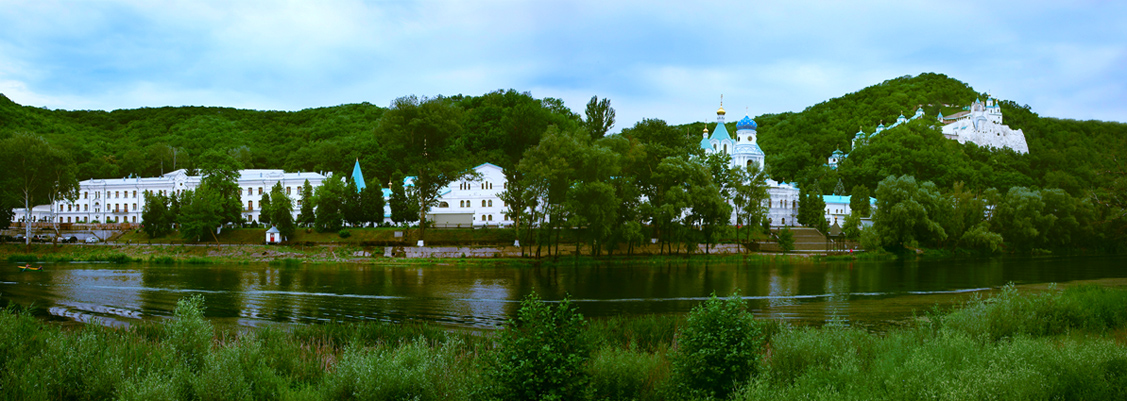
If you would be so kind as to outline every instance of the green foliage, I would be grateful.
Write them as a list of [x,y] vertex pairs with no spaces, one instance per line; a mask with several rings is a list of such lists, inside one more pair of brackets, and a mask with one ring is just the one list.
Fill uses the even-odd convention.
[[301,197],[299,201],[301,205],[297,223],[304,227],[308,227],[314,224],[315,220],[315,211],[314,213],[315,199],[313,189],[307,178],[302,186]]
[[282,237],[287,239],[292,238],[296,230],[293,215],[293,202],[288,195],[284,192],[280,182],[278,182],[271,188],[270,195],[271,201],[269,210],[263,210],[263,213],[270,215],[269,220],[273,226],[278,228]]
[[[75,163],[69,153],[41,136],[25,132],[20,132],[0,141],[0,165],[4,165],[4,173],[0,180],[0,186],[15,193],[6,195],[0,192],[0,206],[15,204],[28,210],[35,206],[45,203],[54,203],[65,199],[72,200],[77,198],[77,184]],[[30,244],[31,236],[31,225],[26,225],[25,232],[26,243]]]
[[343,225],[343,213],[345,192],[347,188],[341,180],[336,178],[329,178],[324,180],[321,186],[317,188],[313,201],[316,207],[315,211],[316,215],[314,222],[315,227],[318,232],[330,232],[339,231]]
[[817,229],[823,233],[828,233],[828,223],[825,218],[825,212],[826,204],[819,189],[815,186],[807,185],[800,189],[797,220],[802,225]]
[[495,387],[494,396],[500,399],[529,400],[567,400],[580,399],[588,389],[589,376],[584,367],[590,357],[590,350],[580,337],[585,321],[566,298],[555,306],[543,301],[533,292],[523,300],[516,316],[497,337],[498,349],[494,354],[488,368],[488,376]]
[[370,183],[360,192],[360,221],[365,223],[380,224],[384,223],[384,212],[385,202],[382,187],[378,180],[374,180]]
[[679,384],[678,395],[695,398],[725,398],[743,382],[756,373],[756,360],[763,351],[766,342],[762,326],[747,310],[746,304],[737,293],[726,299],[719,298],[714,294],[707,301],[690,311],[687,322],[678,337],[678,348],[672,359],[673,378]]
[[1121,307],[1127,303],[1127,292],[1092,286],[1071,287],[1063,291],[1055,290],[1036,295],[1022,295],[1011,284],[1003,288],[1000,294],[988,300],[972,299],[965,308],[943,317],[944,329],[965,333],[980,340],[993,341],[1024,335],[1037,336],[1057,335],[1080,329],[1092,332],[1103,332],[1127,325],[1127,309]]
[[165,335],[178,361],[184,364],[186,368],[194,372],[198,372],[203,368],[206,357],[210,353],[214,331],[213,327],[204,317],[204,298],[200,294],[180,299],[174,311],[174,320],[167,325]]
[[410,199],[407,192],[407,187],[404,183],[404,176],[401,172],[397,171],[392,176],[392,180],[390,186],[391,194],[388,201],[391,211],[391,219],[394,223],[399,224],[409,223],[418,221],[417,206]]
[[792,229],[791,231],[789,227],[784,227],[777,232],[777,243],[784,253],[788,253],[794,250],[795,246],[795,242]]
[[585,128],[590,135],[592,140],[602,139],[615,123],[615,111],[610,105],[610,100],[606,98],[600,100],[594,95],[587,104],[585,111],[586,119],[584,122]]
[[869,188],[863,185],[857,185],[852,188],[850,202],[850,210],[859,217],[869,217],[871,213],[870,193]]
[[142,227],[143,231],[151,238],[155,238],[164,236],[172,232],[175,217],[170,210],[171,204],[171,199],[159,193],[155,193],[150,191],[145,191],[145,201],[142,216],[144,223]]
[[657,400],[664,399],[657,384],[666,382],[670,374],[670,369],[664,353],[650,353],[630,348],[604,347],[594,353],[587,367],[588,374],[591,378],[590,382],[592,399],[603,400]]
[[341,238],[347,238],[351,237],[351,232],[348,230],[341,230],[338,232],[338,236]]
[[884,246],[895,247],[916,246],[920,244],[934,244],[945,239],[948,235],[939,223],[947,214],[946,203],[934,184],[928,181],[918,186],[914,177],[908,176],[895,177],[890,176],[879,183],[876,191],[877,205],[873,218],[874,223],[873,228],[879,236]]

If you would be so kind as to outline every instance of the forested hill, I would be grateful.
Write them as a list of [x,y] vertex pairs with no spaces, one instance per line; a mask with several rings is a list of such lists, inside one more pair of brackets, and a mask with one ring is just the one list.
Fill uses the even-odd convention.
[[[1024,131],[1030,152],[1024,156],[1008,150],[988,150],[972,144],[961,145],[942,137],[936,117],[939,112],[948,115],[960,111],[976,99],[986,100],[988,94],[976,91],[967,84],[941,74],[926,73],[892,79],[809,107],[803,111],[757,116],[759,142],[766,155],[770,171],[775,179],[818,185],[824,193],[831,193],[840,179],[848,190],[859,183],[871,188],[888,175],[911,175],[922,181],[933,181],[943,189],[961,181],[971,189],[996,188],[1003,191],[1015,186],[1064,189],[1075,196],[1096,188],[1110,188],[1126,169],[1122,155],[1127,155],[1127,124],[1097,121],[1080,121],[1043,117],[1014,101],[1000,100],[1005,124]],[[877,125],[894,123],[900,114],[911,118],[918,106],[923,108],[926,116],[909,124],[882,133],[866,147],[852,152],[851,141],[860,128],[871,135]],[[824,167],[825,161],[836,148],[851,154],[836,172]],[[705,123],[681,125],[688,135],[698,139]],[[735,132],[735,122],[743,116],[729,116],[728,131]],[[708,126],[711,132],[715,123]]]
[[[196,160],[209,151],[227,152],[245,168],[283,168],[288,171],[350,172],[358,159],[367,177],[385,182],[395,170],[407,171],[411,166],[402,166],[401,145],[381,137],[377,127],[386,109],[367,103],[308,109],[294,112],[249,110],[213,107],[169,107],[103,111],[79,111],[51,110],[19,105],[0,94],[0,141],[20,131],[42,136],[52,144],[64,150],[78,163],[78,179],[120,177],[131,175],[152,176],[178,168],[197,168]],[[492,92],[481,96],[454,96],[441,99],[458,104],[459,114],[450,117],[459,127],[454,143],[465,152],[464,157],[475,163],[489,162],[506,167],[514,165],[525,148],[535,145],[549,124],[571,129],[580,119],[557,98],[535,99],[528,94],[509,90]]]

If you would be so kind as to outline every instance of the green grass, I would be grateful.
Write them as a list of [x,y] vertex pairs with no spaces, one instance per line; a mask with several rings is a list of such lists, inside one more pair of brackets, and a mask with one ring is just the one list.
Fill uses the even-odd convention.
[[[472,400],[491,393],[487,361],[497,351],[494,333],[451,332],[434,325],[415,323],[335,323],[229,332],[216,331],[195,306],[181,302],[171,323],[140,323],[125,330],[90,325],[71,330],[40,322],[30,312],[11,308],[0,310],[0,399],[377,399]],[[1011,287],[990,299],[976,299],[948,313],[931,313],[914,326],[877,334],[831,325],[821,328],[791,328],[770,321],[764,327],[769,340],[766,352],[755,356],[756,373],[739,386],[733,400],[842,399],[900,400],[905,399],[1125,399],[1127,391],[1127,290],[1087,286],[1029,294],[1019,293]],[[591,319],[579,338],[595,350],[583,368],[590,379],[590,400],[651,400],[683,398],[672,385],[671,361],[678,350],[677,335],[686,322],[683,316]]]

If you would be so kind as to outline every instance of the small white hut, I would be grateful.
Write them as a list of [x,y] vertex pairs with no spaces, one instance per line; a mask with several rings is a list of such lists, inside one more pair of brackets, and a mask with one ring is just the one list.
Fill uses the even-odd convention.
[[267,244],[277,244],[282,241],[282,237],[280,231],[276,226],[272,226],[269,230],[266,231],[265,235],[265,239]]

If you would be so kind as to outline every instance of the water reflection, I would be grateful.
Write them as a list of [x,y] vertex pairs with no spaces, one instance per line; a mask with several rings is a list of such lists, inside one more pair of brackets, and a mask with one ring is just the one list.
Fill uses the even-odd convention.
[[911,310],[929,307],[921,296],[948,294],[948,299],[963,292],[1001,286],[1008,282],[1033,283],[1124,277],[1127,258],[1104,257],[1075,259],[1012,259],[960,262],[871,262],[797,263],[748,261],[728,263],[701,260],[631,264],[620,262],[579,266],[536,267],[394,266],[329,265],[286,267],[267,265],[148,266],[79,263],[47,265],[44,272],[21,272],[11,263],[0,264],[0,301],[37,306],[45,316],[83,322],[99,319],[105,324],[125,324],[145,319],[164,319],[171,316],[177,300],[192,293],[205,295],[206,316],[228,324],[257,325],[272,322],[306,323],[324,321],[430,321],[448,325],[496,328],[515,312],[520,299],[534,290],[549,301],[570,296],[583,314],[592,317],[621,315],[685,313],[713,293],[723,297],[739,290],[759,317],[817,323],[829,321],[862,325],[910,316]]

